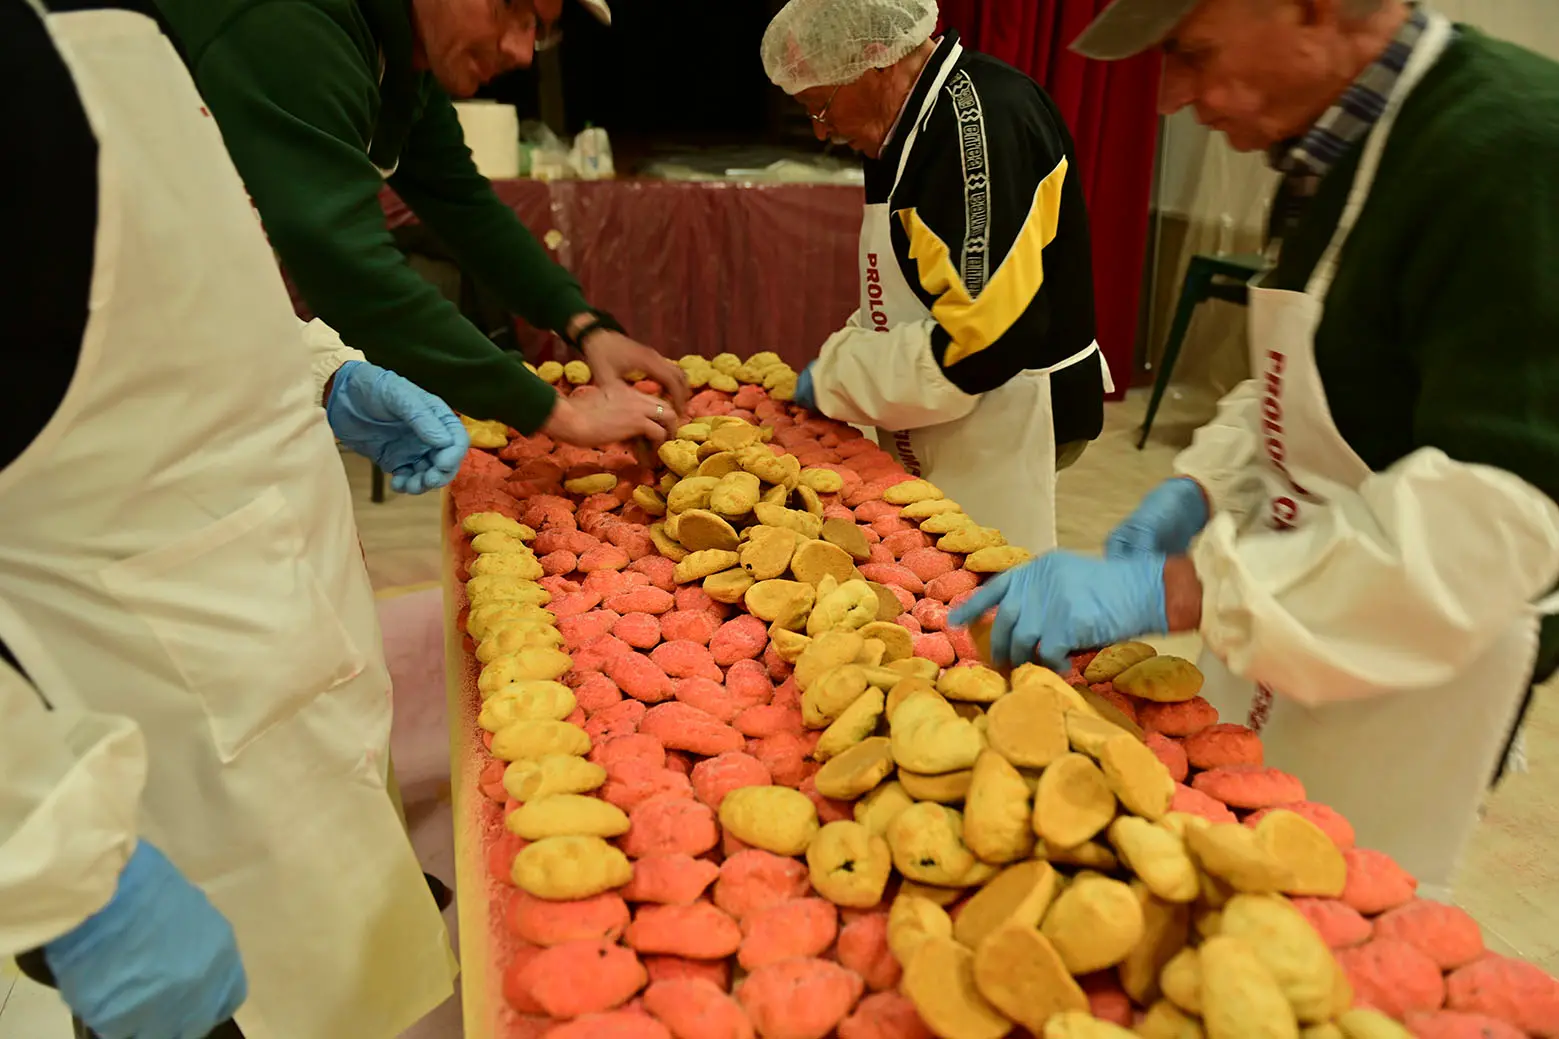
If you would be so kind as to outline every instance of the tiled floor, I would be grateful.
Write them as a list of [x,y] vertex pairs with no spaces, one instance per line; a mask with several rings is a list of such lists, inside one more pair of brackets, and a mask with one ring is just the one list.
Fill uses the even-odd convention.
[[[1552,825],[1559,807],[1559,689],[1551,685],[1540,693],[1526,732],[1531,772],[1508,780],[1490,799],[1485,823],[1473,841],[1458,884],[1456,899],[1481,921],[1492,947],[1524,956],[1552,973],[1559,973],[1559,828]],[[1136,430],[1146,403],[1145,393],[1136,390],[1125,403],[1108,408],[1106,433],[1060,481],[1059,529],[1062,546],[1083,551],[1097,550],[1105,535],[1168,470],[1175,451],[1189,441],[1191,429],[1211,415],[1211,401],[1181,399],[1172,394],[1160,414],[1151,442],[1141,453],[1135,449]],[[395,497],[380,505],[369,503],[369,467],[359,458],[346,459],[358,504],[359,527],[376,588],[412,586],[439,579],[437,497]],[[0,1039],[69,1039],[68,1021],[56,997],[17,976],[7,962],[0,974]],[[415,1031],[416,1039],[453,1039],[461,1033],[453,1004]],[[1195,659],[1199,642],[1194,636],[1162,641],[1161,648]],[[430,864],[440,855],[436,831],[424,856]],[[437,811],[437,782],[428,785],[428,811]],[[417,815],[414,792],[408,789],[408,808]]]

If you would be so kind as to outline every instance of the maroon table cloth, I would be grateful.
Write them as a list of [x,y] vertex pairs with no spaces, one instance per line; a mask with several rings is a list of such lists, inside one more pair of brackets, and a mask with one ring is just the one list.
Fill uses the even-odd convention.
[[[798,370],[816,356],[822,342],[842,325],[858,303],[857,245],[864,195],[860,187],[836,185],[767,185],[639,180],[541,182],[524,179],[493,182],[497,193],[544,244],[552,230],[562,235],[551,254],[578,278],[590,303],[613,314],[633,336],[669,355],[774,352]],[[417,219],[388,189],[382,199],[392,229]],[[538,337],[526,337],[527,346],[542,344]]]

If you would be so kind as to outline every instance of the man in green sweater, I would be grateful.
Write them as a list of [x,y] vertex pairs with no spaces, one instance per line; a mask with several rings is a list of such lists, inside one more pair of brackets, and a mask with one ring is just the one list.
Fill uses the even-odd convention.
[[[681,371],[657,352],[628,338],[609,315],[589,307],[576,280],[552,260],[473,165],[452,101],[505,71],[528,65],[538,40],[553,35],[561,0],[157,0],[281,259],[314,312],[369,358],[436,393],[461,412],[574,443],[595,444],[641,435],[659,440],[674,426],[688,389]],[[387,229],[377,196],[386,181],[457,257],[463,267],[533,326],[555,331],[584,355],[605,393],[570,402],[497,347],[408,265]],[[645,371],[669,390],[674,409],[631,389],[622,378],[632,370]],[[605,5],[593,0],[588,6],[601,17]]]
[[[1304,787],[1273,773],[1226,777],[1231,802],[1246,808],[1307,797],[1336,807],[1354,823],[1360,845],[1387,851],[1420,880],[1419,894],[1443,899],[1489,783],[1509,754],[1529,690],[1559,663],[1559,282],[1559,65],[1401,0],[1116,0],[1075,45],[1085,55],[1116,60],[1157,45],[1165,56],[1164,111],[1188,106],[1240,150],[1264,150],[1284,177],[1272,219],[1274,267],[1250,293],[1251,378],[1226,397],[1162,483],[1108,539],[1103,560],[1055,552],[993,581],[953,616],[966,624],[994,606],[992,650],[1018,663],[1035,651],[1060,664],[1068,652],[1153,632],[1199,631],[1204,642],[1202,695],[1228,720],[1262,732],[1266,765],[1298,776]],[[1190,681],[1165,694],[1182,699],[1198,691]]]

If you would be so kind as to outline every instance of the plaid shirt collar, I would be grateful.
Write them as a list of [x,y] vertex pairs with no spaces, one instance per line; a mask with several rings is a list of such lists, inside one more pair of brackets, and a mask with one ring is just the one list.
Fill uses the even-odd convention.
[[1284,142],[1275,147],[1269,157],[1272,166],[1289,177],[1310,177],[1319,181],[1347,151],[1367,134],[1379,118],[1402,72],[1428,25],[1428,12],[1415,3],[1407,20],[1379,58],[1364,70],[1340,97],[1302,137]]
[[1274,202],[1268,228],[1268,260],[1275,261],[1283,238],[1297,225],[1306,203],[1316,193],[1323,178],[1348,150],[1360,142],[1377,122],[1405,66],[1428,25],[1428,12],[1421,4],[1413,4],[1410,16],[1378,59],[1365,69],[1338,99],[1303,136],[1277,144],[1269,153],[1269,164],[1284,175]]

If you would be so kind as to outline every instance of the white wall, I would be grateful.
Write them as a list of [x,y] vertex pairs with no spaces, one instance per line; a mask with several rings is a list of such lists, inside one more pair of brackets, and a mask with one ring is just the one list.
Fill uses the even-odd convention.
[[[1188,110],[1167,119],[1157,201],[1160,210],[1216,225],[1222,220],[1231,219],[1242,229],[1260,230],[1261,212],[1272,186],[1261,156],[1241,155],[1229,149],[1223,137],[1200,127]],[[1559,60],[1559,0],[1438,0],[1432,6],[1458,22],[1474,25],[1493,36],[1508,39]]]
[[[1202,128],[1188,110],[1166,119],[1155,203],[1159,213],[1188,224],[1176,255],[1148,259],[1172,293],[1157,290],[1147,330],[1150,356],[1156,357],[1168,324],[1168,311],[1192,253],[1260,251],[1269,204],[1278,179],[1261,154],[1239,154],[1229,148],[1224,137]],[[1249,372],[1244,355],[1244,313],[1237,308],[1218,303],[1200,308],[1176,371],[1176,382],[1187,391],[1222,394]],[[1432,6],[1460,23],[1475,25],[1492,36],[1509,39],[1559,60],[1559,0],[1433,0]]]
[[1547,56],[1559,59],[1559,0],[1438,0],[1432,6],[1457,22],[1476,26],[1493,36],[1511,40]]

